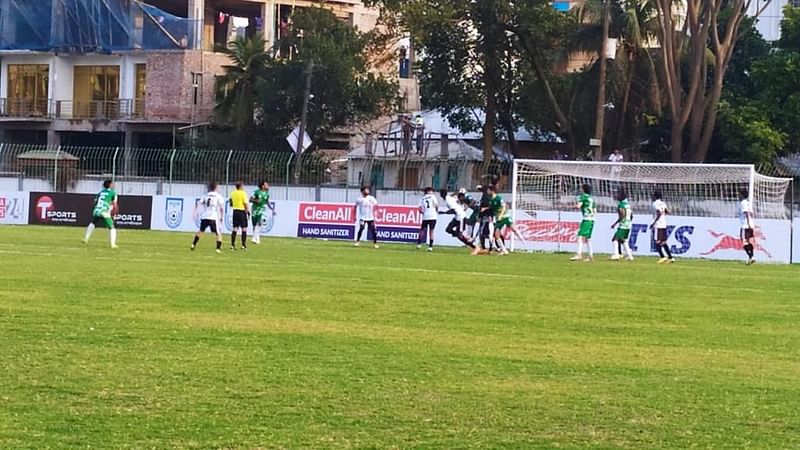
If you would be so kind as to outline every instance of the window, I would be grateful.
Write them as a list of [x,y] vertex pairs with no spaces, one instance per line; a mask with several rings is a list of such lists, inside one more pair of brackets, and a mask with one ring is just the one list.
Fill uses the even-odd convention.
[[112,119],[118,117],[119,111],[119,90],[120,70],[119,66],[75,66],[74,71],[74,86],[72,111],[75,118],[108,118]]
[[199,105],[202,101],[202,97],[203,77],[202,73],[198,73],[192,72],[192,96],[194,105]]
[[135,64],[135,93],[133,113],[135,117],[142,117],[144,113],[144,108],[146,92],[146,64]]
[[49,95],[49,66],[45,64],[37,64],[21,65],[9,64],[8,69],[8,94],[7,114],[28,117],[41,116],[46,115]]
[[384,169],[382,165],[377,163],[373,165],[371,171],[370,184],[373,189],[384,189]]

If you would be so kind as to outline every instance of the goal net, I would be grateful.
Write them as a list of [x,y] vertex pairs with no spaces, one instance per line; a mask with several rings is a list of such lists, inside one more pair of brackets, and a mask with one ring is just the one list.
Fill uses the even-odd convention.
[[526,213],[532,218],[540,211],[575,211],[575,198],[584,182],[590,184],[599,213],[616,213],[615,192],[621,188],[625,190],[634,212],[650,214],[651,206],[650,196],[656,190],[660,191],[672,214],[678,216],[725,218],[735,218],[738,212],[738,194],[741,188],[748,188],[756,219],[789,219],[791,213],[787,205],[787,193],[792,179],[770,177],[758,174],[752,165],[629,163],[560,161],[536,160],[516,160],[514,168],[512,209],[518,213]]

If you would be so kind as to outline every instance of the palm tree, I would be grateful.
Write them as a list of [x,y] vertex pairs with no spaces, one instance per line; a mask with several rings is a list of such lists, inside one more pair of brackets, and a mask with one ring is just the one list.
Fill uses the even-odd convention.
[[219,50],[230,58],[232,64],[223,66],[225,74],[217,78],[215,87],[218,94],[218,99],[216,110],[220,122],[234,126],[239,132],[254,125],[256,112],[258,107],[259,87],[262,83],[266,67],[271,58],[266,51],[264,37],[260,34],[248,39],[240,37]]
[[[631,107],[632,92],[639,81],[639,87],[647,93],[642,99],[649,99],[651,108],[658,112],[662,108],[655,65],[648,45],[653,42],[658,28],[658,15],[653,0],[621,0],[609,2],[609,35],[619,39],[620,43],[617,52],[615,66],[622,68],[622,96],[615,139],[615,147],[619,147]],[[587,0],[575,8],[573,13],[579,26],[569,45],[572,54],[580,52],[590,52],[600,54],[603,50],[602,45],[602,20],[605,7],[603,0]],[[637,71],[648,73],[643,77],[637,77]]]

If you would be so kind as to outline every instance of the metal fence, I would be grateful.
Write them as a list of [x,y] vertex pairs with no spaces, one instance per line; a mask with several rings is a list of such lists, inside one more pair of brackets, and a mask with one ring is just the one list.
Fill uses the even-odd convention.
[[[370,157],[348,158],[339,153],[313,152],[298,159],[293,153],[256,151],[198,149],[149,149],[114,147],[109,148],[0,144],[0,191],[16,190],[68,192],[94,192],[103,179],[113,179],[122,194],[155,195],[191,195],[202,193],[207,183],[213,181],[229,186],[240,180],[251,187],[264,179],[282,194],[275,197],[290,199],[320,199],[348,201],[356,196],[358,186],[367,184],[398,201],[416,199],[419,191],[426,186],[455,190],[462,187],[471,188],[485,180],[484,173],[490,173],[510,190],[510,163],[495,161],[485,164],[481,161],[446,158],[433,159],[415,155],[382,158]],[[335,195],[325,190],[338,190]]]

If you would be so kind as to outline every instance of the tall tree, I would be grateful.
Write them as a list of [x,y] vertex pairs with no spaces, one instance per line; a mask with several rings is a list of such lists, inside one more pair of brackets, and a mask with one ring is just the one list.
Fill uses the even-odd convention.
[[263,79],[270,58],[266,51],[263,37],[258,35],[251,39],[238,38],[219,50],[229,57],[231,64],[223,66],[224,74],[216,79],[216,89],[221,95],[221,100],[217,105],[217,121],[224,124],[230,125],[240,132],[250,129],[255,125],[254,118],[258,105],[259,86]]
[[[716,123],[719,103],[722,93],[724,77],[729,65],[738,37],[741,23],[751,9],[752,0],[654,0],[659,14],[659,26],[657,37],[660,47],[660,68],[668,101],[671,120],[671,158],[673,162],[685,161],[700,162],[705,160]],[[769,0],[761,4],[755,15],[759,15],[770,4]],[[685,12],[685,18],[679,13]],[[688,140],[686,135],[688,126]]]
[[292,19],[293,27],[280,45],[298,50],[291,59],[270,57],[263,44],[263,38],[257,36],[249,40],[239,39],[231,43],[226,51],[232,63],[225,67],[226,74],[218,79],[217,88],[221,98],[217,106],[217,122],[232,127],[238,135],[257,136],[274,148],[288,148],[285,138],[301,119],[307,78],[304,72],[312,61],[315,68],[308,98],[307,130],[314,141],[319,141],[335,128],[356,125],[393,112],[399,106],[398,84],[371,69],[367,61],[366,50],[371,44],[372,34],[365,34],[342,22],[330,11],[320,8],[299,9]]

